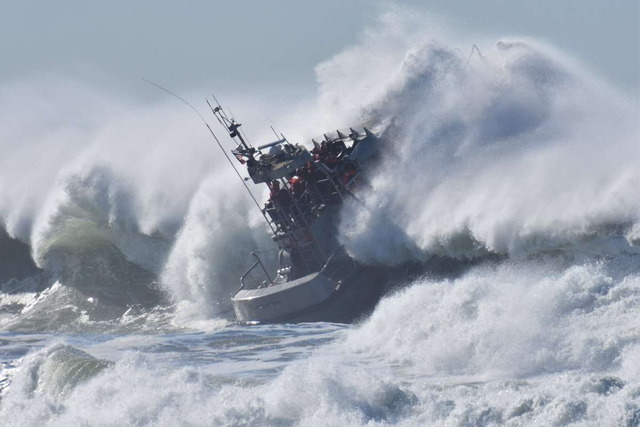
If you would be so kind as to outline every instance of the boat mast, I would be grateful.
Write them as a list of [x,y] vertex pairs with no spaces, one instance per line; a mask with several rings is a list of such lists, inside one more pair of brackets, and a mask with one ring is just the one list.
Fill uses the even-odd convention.
[[240,152],[253,154],[255,150],[243,136],[240,130],[241,124],[236,122],[235,118],[231,117],[227,114],[214,96],[213,97],[216,103],[216,107],[212,107],[212,106],[207,99],[207,103],[211,109],[212,112],[221,125],[226,129],[230,137],[235,140],[241,149]]

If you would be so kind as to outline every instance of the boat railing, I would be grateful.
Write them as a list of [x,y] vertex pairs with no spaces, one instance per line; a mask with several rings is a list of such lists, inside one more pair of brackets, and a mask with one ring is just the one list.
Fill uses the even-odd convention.
[[322,164],[320,164],[320,169],[324,172],[324,177],[318,180],[311,185],[314,195],[322,204],[326,205],[335,204],[343,201],[344,199],[340,186],[333,176],[334,171]]
[[269,224],[276,232],[276,234],[283,233],[300,228],[308,228],[320,209],[324,206],[340,203],[344,200],[344,196],[342,188],[329,172],[323,170],[324,174],[323,178],[316,181],[307,183],[304,193],[298,197],[293,192],[286,188],[282,189],[290,194],[291,205],[286,207],[275,204],[271,204],[263,209],[263,213]]
[[375,120],[370,120],[355,127],[355,130],[353,127],[337,129],[336,131],[329,131],[320,135],[314,136],[310,141],[315,145],[322,141],[345,140],[352,139],[350,140],[357,141],[363,139],[371,133],[370,129],[377,124]]
[[325,276],[333,280],[338,281],[348,276],[352,273],[356,271],[357,267],[354,260],[347,256],[340,256],[337,260],[336,257],[345,247],[341,246],[333,252],[329,257],[320,272]]
[[[251,254],[257,259],[248,270],[241,276],[240,280],[241,284],[239,289],[236,292],[236,293],[245,288],[250,289],[257,289],[261,287],[265,287],[270,285],[274,283],[269,274],[267,270],[257,253],[253,252]],[[252,275],[257,268],[259,266],[263,274],[259,275]],[[248,284],[246,283],[248,276],[253,281]]]

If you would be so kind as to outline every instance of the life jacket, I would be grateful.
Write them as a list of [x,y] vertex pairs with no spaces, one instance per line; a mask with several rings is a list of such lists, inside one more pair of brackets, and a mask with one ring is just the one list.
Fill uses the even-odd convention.
[[352,177],[354,177],[357,173],[358,172],[354,169],[348,169],[343,173],[342,178],[342,182],[345,186],[348,184]]
[[339,163],[339,159],[333,155],[329,155],[323,159],[323,162],[328,166],[332,167]]
[[298,197],[302,195],[304,193],[305,189],[305,184],[301,177],[295,176],[288,180],[294,195],[294,196]]

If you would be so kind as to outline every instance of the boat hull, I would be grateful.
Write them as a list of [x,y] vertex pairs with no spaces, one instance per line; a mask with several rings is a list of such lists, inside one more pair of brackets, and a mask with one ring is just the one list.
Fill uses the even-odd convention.
[[334,280],[319,272],[313,273],[292,281],[252,290],[241,290],[231,299],[238,321],[250,324],[261,323],[289,323],[322,321],[340,323],[350,323],[365,315],[373,308],[380,298],[386,278],[384,272],[378,269],[363,267],[359,267],[354,273],[341,280]]

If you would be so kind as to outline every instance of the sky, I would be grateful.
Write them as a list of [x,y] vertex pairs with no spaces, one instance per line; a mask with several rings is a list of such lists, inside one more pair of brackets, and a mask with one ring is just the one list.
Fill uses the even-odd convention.
[[425,26],[439,22],[460,39],[468,42],[494,40],[510,36],[522,36],[542,40],[573,56],[598,75],[624,91],[640,94],[640,0],[494,0],[472,1],[433,0],[399,0],[392,2],[353,0],[325,0],[321,2],[273,0],[216,1],[212,0],[113,0],[106,2],[79,0],[38,1],[30,0],[0,0],[0,44],[3,57],[0,69],[0,84],[40,75],[56,75],[115,88],[144,97],[151,90],[141,79],[146,78],[177,90],[199,87],[236,88],[250,92],[253,87],[272,85],[275,91],[285,87],[303,92],[315,88],[314,67],[354,43],[384,8],[408,7],[425,16]]

